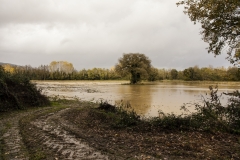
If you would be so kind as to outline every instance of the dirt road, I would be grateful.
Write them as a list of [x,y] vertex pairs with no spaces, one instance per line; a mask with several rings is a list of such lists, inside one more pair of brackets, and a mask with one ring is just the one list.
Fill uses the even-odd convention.
[[0,129],[1,137],[1,148],[0,152],[1,156],[0,159],[16,159],[20,160],[37,159],[97,159],[101,160],[109,159],[107,155],[91,147],[83,140],[70,133],[63,128],[64,125],[61,120],[61,114],[65,112],[68,108],[63,109],[59,111],[56,111],[53,113],[42,114],[49,110],[45,108],[46,109],[37,109],[39,110],[11,114],[1,119],[0,123],[1,131]]
[[0,151],[1,159],[11,159],[28,160],[29,158],[27,150],[22,140],[22,137],[19,130],[19,119],[31,113],[24,112],[26,113],[16,113],[8,115],[9,118],[7,118],[3,117],[0,121],[0,137],[1,135],[0,141],[1,139]]

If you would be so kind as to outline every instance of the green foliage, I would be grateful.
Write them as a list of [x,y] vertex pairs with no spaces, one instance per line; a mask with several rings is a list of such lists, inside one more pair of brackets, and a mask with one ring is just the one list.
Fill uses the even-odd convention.
[[154,128],[164,129],[175,130],[189,130],[190,124],[189,118],[185,117],[180,116],[182,115],[168,114],[164,113],[160,111],[159,112],[159,117],[155,117],[148,119],[147,120],[150,126],[152,126]]
[[[128,110],[129,106],[126,108],[123,106],[115,106],[111,105],[106,102],[102,103],[99,104],[98,111],[96,111],[94,113],[96,117],[96,115],[101,118],[99,119],[110,121],[113,128],[124,128],[133,126],[137,125],[140,121],[140,116],[136,114],[137,113],[132,110]],[[98,112],[100,109],[100,111],[102,110],[104,112]]]
[[44,65],[39,66],[41,67],[35,68],[28,66],[23,67],[21,66],[13,67],[14,69],[13,73],[16,73],[24,75],[28,77],[32,80],[111,80],[124,79],[118,75],[114,70],[115,69],[108,69],[96,68],[85,70],[87,69],[83,69],[79,71],[74,70],[71,72],[66,72],[63,70],[59,71],[56,67],[54,71],[51,67]]
[[151,67],[148,78],[148,81],[155,81],[159,80],[159,76],[158,69],[156,68]]
[[198,80],[202,80],[202,76],[200,70],[196,65],[194,68],[192,67],[189,68],[184,70],[183,72],[184,78],[184,80],[191,81]]
[[150,71],[151,67],[151,63],[150,59],[143,54],[135,53],[131,53],[127,54],[123,54],[123,57],[119,59],[119,62],[115,67],[116,72],[120,74],[121,76],[125,76],[130,74],[131,76],[130,82],[131,84],[135,84],[139,82],[144,79],[146,79],[148,78],[148,74]]
[[158,69],[159,80],[169,79],[170,75],[169,77],[170,73],[169,70],[167,70],[163,68],[164,69]]
[[224,94],[228,95],[232,97],[229,99],[228,105],[225,110],[226,120],[229,126],[230,124],[231,128],[233,128],[238,129],[240,133],[240,94],[238,90],[231,93],[226,93]]
[[[240,133],[240,95],[238,91],[236,91],[232,93],[224,93],[231,96],[228,100],[229,100],[227,106],[223,106],[220,102],[220,96],[217,94],[218,90],[217,85],[214,89],[211,85],[209,88],[210,90],[210,98],[206,100],[204,98],[204,103],[203,105],[199,104],[195,104],[195,108],[196,112],[195,112],[190,115],[185,117],[191,120],[190,127],[195,129],[204,130],[219,131],[236,132]],[[184,109],[186,109],[186,106],[183,106]]]
[[171,79],[177,79],[178,77],[178,71],[176,69],[172,69],[170,73],[171,73]]
[[226,75],[230,81],[239,81],[240,79],[240,68],[233,67],[235,68],[229,68],[227,71]]
[[5,71],[1,65],[0,68],[0,111],[5,111],[15,109],[22,109],[26,107],[40,106],[49,104],[48,98],[41,94],[41,90],[37,89],[35,85],[31,83],[27,77],[21,74],[11,74]]
[[[184,14],[188,14],[189,18],[195,23],[200,21],[202,29],[201,33],[205,42],[209,43],[208,52],[211,52],[217,55],[221,54],[222,50],[228,45],[228,53],[230,62],[234,63],[240,61],[240,56],[235,51],[235,54],[233,49],[238,48],[239,44],[240,34],[240,0],[206,0],[208,1],[200,0],[185,0],[177,3],[177,5],[184,5]],[[231,54],[234,53],[234,55]]]
[[[5,71],[9,71],[8,75],[18,74],[27,77],[32,80],[127,80],[131,79],[131,74],[126,72],[126,74],[119,75],[115,68],[110,69],[98,68],[87,69],[83,69],[79,71],[74,70],[72,73],[61,72],[57,70],[58,71],[51,72],[48,66],[42,65],[40,67],[34,68],[30,66],[9,66],[7,69],[5,65],[4,67]],[[140,72],[140,79],[143,80],[153,81],[164,80],[183,80],[192,81],[196,80],[217,81],[240,81],[240,69],[236,67],[232,67],[224,68],[225,67],[214,68],[210,66],[208,67],[199,68],[198,66],[193,66],[195,67],[190,67],[182,71],[179,71],[175,69],[160,69],[152,67],[147,72],[147,74]]]

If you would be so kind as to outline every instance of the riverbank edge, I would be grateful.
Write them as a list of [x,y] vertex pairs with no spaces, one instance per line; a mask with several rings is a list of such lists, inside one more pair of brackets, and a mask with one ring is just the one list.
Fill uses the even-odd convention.
[[[234,83],[239,84],[240,82],[240,81],[211,81],[199,80],[193,81],[177,80],[165,80],[149,81],[143,80],[139,83],[143,82],[141,83],[146,83],[147,85],[147,83],[151,84],[152,83],[167,82],[171,83],[171,82],[188,83],[204,83],[208,84],[209,82],[209,84],[216,83]],[[49,82],[58,81],[65,82],[69,81],[72,82],[76,81],[77,83],[77,81],[84,82],[121,82],[130,84],[130,82],[128,81],[130,80],[29,80],[32,82],[42,81],[43,82]],[[133,85],[135,84],[131,84],[132,85]]]
[[[157,159],[165,158],[176,159],[200,159],[209,157],[216,158],[216,154],[211,154],[209,149],[207,154],[203,156],[199,153],[194,153],[193,148],[202,145],[208,141],[213,142],[217,145],[207,145],[216,152],[219,152],[220,158],[231,158],[231,156],[238,158],[240,157],[240,136],[218,132],[214,133],[190,131],[172,130],[164,129],[152,132],[146,129],[134,130],[137,127],[114,128],[108,125],[110,121],[101,121],[97,115],[95,120],[101,122],[94,126],[93,120],[89,116],[84,119],[80,119],[78,118],[82,111],[95,112],[99,104],[91,102],[84,102],[73,100],[59,100],[60,102],[56,101],[52,102],[52,107],[39,114],[33,114],[20,120],[21,132],[25,144],[28,143],[35,143],[31,140],[29,141],[27,132],[24,131],[29,128],[25,127],[34,119],[44,114],[56,112],[65,108],[71,108],[68,112],[63,115],[63,119],[69,124],[64,128],[76,136],[81,137],[90,143],[94,147],[114,155],[115,151],[121,150],[116,154],[125,155],[125,159],[131,157],[134,159],[139,159],[139,155],[143,155]],[[28,148],[31,146],[27,146],[31,158],[36,159],[40,159],[51,154],[42,152],[39,148]],[[167,147],[163,150],[155,145],[155,147],[160,152],[156,153],[152,153],[146,149],[153,148],[156,141],[157,143]],[[224,151],[218,150],[220,146],[228,146],[233,143],[232,148],[228,148]],[[132,144],[134,149],[130,155],[129,148]],[[108,146],[112,146],[115,145],[114,151],[109,149]],[[101,111],[99,115],[101,117],[106,114]],[[68,126],[73,126],[78,130],[73,130]],[[141,143],[135,139],[141,139],[145,137]],[[161,144],[158,138],[162,139],[165,137]],[[101,141],[100,135],[105,135]],[[129,137],[136,137],[133,139],[129,140]],[[204,137],[204,140],[197,138],[199,137]],[[180,144],[174,143],[176,139]],[[91,129],[92,132],[85,133]],[[137,147],[140,144],[141,149]],[[108,139],[110,144],[107,145]],[[175,148],[174,152],[171,148]],[[121,145],[126,144],[125,147]],[[178,147],[173,146],[177,144]],[[94,132],[96,131],[102,131],[100,132]],[[190,139],[194,137],[194,140]],[[199,139],[201,142],[199,145]],[[190,152],[186,151],[190,149]],[[85,126],[81,125],[85,124]]]

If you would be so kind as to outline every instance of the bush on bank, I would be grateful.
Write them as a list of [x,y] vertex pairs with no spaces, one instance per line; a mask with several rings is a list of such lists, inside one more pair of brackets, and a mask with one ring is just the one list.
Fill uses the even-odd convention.
[[[164,130],[188,130],[217,132],[219,131],[224,132],[235,133],[240,134],[240,94],[237,90],[236,92],[226,94],[231,97],[228,99],[228,103],[225,107],[220,103],[219,96],[217,93],[217,88],[210,87],[210,99],[203,99],[204,104],[194,104],[196,112],[189,114],[180,115],[170,114],[166,114],[160,111],[158,117],[148,118],[143,118],[139,116],[132,110],[126,109],[122,106],[119,107],[111,105],[105,102],[100,104],[97,110],[91,110],[91,116],[95,117],[102,121],[103,123],[107,123],[114,128],[128,128],[134,127],[143,130]],[[183,105],[183,109],[187,110],[187,107]]]
[[23,109],[27,107],[34,107],[46,105],[50,104],[50,103],[47,97],[41,94],[41,90],[39,89],[33,84],[30,81],[27,77],[21,74],[11,74],[4,70],[4,69],[1,65],[0,68],[0,112],[5,111],[19,109]]

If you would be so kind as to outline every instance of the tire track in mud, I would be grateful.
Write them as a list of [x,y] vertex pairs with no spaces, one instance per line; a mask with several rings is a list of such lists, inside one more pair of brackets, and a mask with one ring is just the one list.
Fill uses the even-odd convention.
[[67,159],[94,159],[105,160],[109,159],[107,155],[104,155],[100,152],[91,147],[80,139],[71,134],[67,131],[63,129],[60,124],[56,123],[55,119],[56,121],[60,118],[62,113],[69,109],[68,108],[62,110],[55,113],[52,113],[42,116],[39,117],[30,123],[35,126],[40,130],[37,132],[35,132],[33,136],[38,138],[42,144],[44,146],[48,148],[51,152],[55,153],[57,157]]
[[[19,119],[23,117],[28,115],[30,113],[18,113],[16,116],[15,114],[10,116],[12,118],[7,118],[3,120],[0,121],[1,140],[2,146],[1,154],[4,156],[4,159],[19,160],[27,160],[29,159],[28,155],[27,150],[23,142],[21,135],[19,131]],[[3,157],[0,157],[0,159],[3,158]]]

